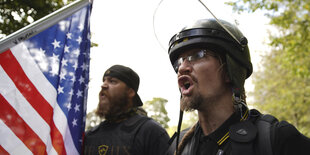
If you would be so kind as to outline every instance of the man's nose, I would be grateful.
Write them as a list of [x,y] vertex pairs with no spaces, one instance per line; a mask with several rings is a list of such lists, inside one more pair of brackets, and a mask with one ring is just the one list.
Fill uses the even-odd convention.
[[180,64],[178,71],[178,75],[179,74],[183,75],[181,74],[187,74],[191,72],[192,70],[192,66],[190,62],[186,59]]
[[108,88],[108,84],[105,82],[103,82],[103,84],[101,86],[102,89],[107,89]]

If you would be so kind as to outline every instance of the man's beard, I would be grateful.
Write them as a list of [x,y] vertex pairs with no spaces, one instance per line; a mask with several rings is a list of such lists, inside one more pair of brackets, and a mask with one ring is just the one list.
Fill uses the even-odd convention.
[[110,101],[108,108],[107,106],[104,106],[99,103],[98,105],[97,112],[96,112],[99,116],[103,118],[108,119],[115,117],[121,114],[126,111],[125,107],[129,104],[127,96],[125,93],[119,93],[121,94],[117,97],[113,98],[109,98],[109,102]]
[[191,97],[182,97],[181,100],[181,107],[180,107],[182,111],[188,111],[199,110],[201,108],[202,104],[206,104],[210,105],[213,104],[216,98],[217,97],[204,97],[199,93],[196,94]]
[[202,96],[199,94],[196,95],[190,98],[186,97],[182,97],[181,100],[181,107],[180,107],[182,111],[192,111],[199,108],[199,107],[203,100]]

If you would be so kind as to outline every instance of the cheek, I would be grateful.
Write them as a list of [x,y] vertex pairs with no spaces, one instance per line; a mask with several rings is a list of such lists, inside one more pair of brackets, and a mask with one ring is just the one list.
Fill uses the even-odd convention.
[[196,74],[198,79],[203,80],[210,81],[211,79],[211,81],[215,80],[219,73],[216,68],[216,66],[210,63],[199,63],[201,64],[197,64],[194,68],[195,74]]
[[203,86],[204,87],[217,87],[215,86],[222,84],[224,80],[220,70],[219,69],[219,64],[205,63],[201,63],[203,64],[199,64],[199,65],[195,71],[197,76],[196,76],[199,83],[199,85]]

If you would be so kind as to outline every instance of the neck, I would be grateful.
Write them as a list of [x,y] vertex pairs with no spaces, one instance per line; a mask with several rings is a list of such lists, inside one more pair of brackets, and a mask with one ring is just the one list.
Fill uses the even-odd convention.
[[213,132],[223,124],[234,112],[233,104],[231,95],[224,95],[220,97],[217,100],[212,103],[203,103],[204,105],[208,105],[198,109],[198,116],[200,125],[204,134],[204,135],[208,135]]
[[125,111],[121,113],[120,114],[107,116],[105,117],[106,121],[110,122],[111,123],[118,123],[131,117],[132,117],[132,116],[137,114],[137,108],[132,108],[128,109]]

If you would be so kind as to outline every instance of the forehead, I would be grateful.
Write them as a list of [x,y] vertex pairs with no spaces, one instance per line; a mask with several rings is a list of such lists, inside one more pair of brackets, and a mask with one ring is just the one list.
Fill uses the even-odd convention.
[[118,78],[110,76],[104,76],[103,79],[103,81],[107,80],[111,80],[111,79],[115,80],[120,81]]
[[109,84],[110,80],[116,81],[118,84],[123,85],[127,87],[128,87],[126,83],[119,79],[115,77],[109,76],[104,76],[102,81],[104,82],[108,82]]

